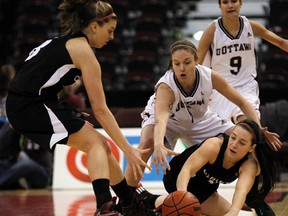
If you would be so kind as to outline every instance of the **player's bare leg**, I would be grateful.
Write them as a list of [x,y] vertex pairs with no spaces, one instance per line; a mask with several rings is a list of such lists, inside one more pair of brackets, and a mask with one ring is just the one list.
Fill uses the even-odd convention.
[[[141,137],[140,142],[137,148],[142,149],[146,149],[151,148],[149,149],[151,150],[146,153],[141,155],[142,161],[143,159],[146,163],[148,161],[152,154],[154,150],[154,125],[146,125],[148,126],[144,127],[141,133]],[[140,180],[140,178],[139,176],[136,180],[135,178],[130,167],[128,165],[125,171],[125,177],[128,184],[128,185],[136,188]],[[142,167],[143,171],[145,167]]]

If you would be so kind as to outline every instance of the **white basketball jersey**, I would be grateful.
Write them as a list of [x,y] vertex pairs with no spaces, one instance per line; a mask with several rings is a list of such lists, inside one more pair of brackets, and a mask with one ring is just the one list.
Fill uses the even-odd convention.
[[257,74],[256,69],[256,59],[255,48],[254,35],[250,24],[248,19],[244,16],[239,16],[240,22],[240,29],[237,36],[235,38],[224,28],[221,17],[213,21],[216,27],[214,35],[214,39],[210,51],[212,51],[211,65],[212,69],[221,73],[224,77],[233,87],[237,87],[249,82],[255,78]]
[[[166,129],[165,137],[170,145],[170,149],[174,149],[178,139],[181,139],[187,146],[191,146],[200,143],[206,138],[215,136],[220,133],[223,133],[233,126],[233,123],[227,119],[221,119],[216,113],[211,111],[208,106],[210,97],[213,89],[212,86],[211,69],[205,66],[197,65],[196,68],[196,82],[193,91],[189,94],[185,93],[175,77],[174,72],[170,70],[166,72],[164,76],[160,78],[155,87],[157,88],[161,83],[166,83],[172,90],[175,96],[175,100],[170,109],[170,115]],[[155,94],[153,94],[148,101],[147,105],[142,115],[143,120],[142,127],[143,128],[147,125],[155,124],[154,110]]]
[[179,83],[175,77],[174,72],[170,70],[166,72],[164,76],[157,82],[156,87],[161,83],[166,83],[173,91],[175,96],[175,100],[171,109],[171,115],[168,121],[177,121],[179,125],[186,126],[201,121],[209,111],[208,107],[210,95],[212,94],[212,90],[211,69],[205,66],[197,65],[196,68],[196,77],[195,86],[193,90],[190,94],[186,94]]

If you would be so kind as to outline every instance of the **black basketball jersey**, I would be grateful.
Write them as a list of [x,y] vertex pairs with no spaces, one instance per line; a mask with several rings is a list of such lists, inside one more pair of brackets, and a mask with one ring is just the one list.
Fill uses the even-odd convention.
[[[224,140],[217,158],[214,164],[210,164],[208,163],[197,172],[195,181],[205,182],[208,184],[230,183],[237,179],[239,175],[239,169],[242,163],[246,160],[247,156],[243,158],[230,168],[228,169],[223,168],[223,166],[224,154],[227,147],[229,137],[225,134],[224,139]],[[193,178],[190,180],[194,181]]]
[[[188,191],[192,192],[199,200],[202,204],[208,197],[218,189],[220,183],[229,183],[233,181],[238,178],[239,174],[239,169],[241,165],[247,158],[248,154],[233,166],[228,169],[223,168],[223,164],[224,154],[228,144],[229,136],[223,134],[224,137],[222,145],[216,160],[212,165],[208,163],[201,168],[190,180],[188,186]],[[169,193],[176,190],[176,181],[179,174],[184,164],[191,154],[197,150],[201,145],[194,146],[191,147],[182,152],[179,156],[175,156],[170,162],[171,171],[167,171],[167,173],[164,177],[163,181],[166,189]]]
[[40,96],[44,98],[56,98],[59,91],[63,89],[63,86],[73,84],[81,75],[81,70],[76,69],[68,52],[65,46],[67,41],[72,38],[79,37],[86,37],[88,41],[88,38],[82,33],[77,33],[79,34],[64,36],[65,37],[54,38],[46,41],[39,46],[35,48],[31,51],[24,64],[20,70],[16,75],[14,79],[11,84],[10,91],[22,95],[30,97]]
[[46,41],[31,51],[23,66],[17,74],[11,84],[7,99],[7,116],[14,129],[18,130],[19,132],[40,145],[54,149],[55,144],[66,144],[69,135],[81,129],[85,122],[73,108],[59,103],[57,95],[62,90],[65,85],[71,85],[82,75],[80,70],[76,69],[65,45],[69,39],[79,37],[84,37],[89,40],[82,32],[76,34],[52,39]]

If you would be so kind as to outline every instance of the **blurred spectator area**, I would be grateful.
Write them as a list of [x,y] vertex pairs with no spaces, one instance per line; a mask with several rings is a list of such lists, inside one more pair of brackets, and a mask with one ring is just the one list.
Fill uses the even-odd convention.
[[[169,46],[177,39],[189,39],[198,47],[198,42],[194,37],[197,32],[206,29],[209,23],[220,15],[217,1],[205,0],[140,0],[136,1],[130,0],[107,0],[113,7],[118,17],[118,22],[115,34],[115,39],[101,49],[94,49],[102,68],[102,77],[108,105],[118,107],[144,107],[149,97],[153,92],[155,83],[166,70],[170,61]],[[61,0],[27,0],[23,1],[17,0],[0,0],[0,23],[1,27],[0,40],[0,64],[9,63],[14,64],[18,70],[31,50],[47,39],[58,35],[57,7]],[[284,98],[288,99],[287,90],[288,83],[287,78],[287,53],[261,40],[257,40],[258,68],[258,78],[260,89],[260,97],[262,104],[271,101]],[[241,10],[242,14],[263,24],[276,33],[287,38],[287,13],[288,0],[266,0],[260,1],[254,0],[244,2]]]
[[[137,128],[141,127],[142,120],[141,115],[141,114],[144,109],[143,107],[124,108],[122,107],[113,107],[110,109],[116,120],[121,128]],[[86,121],[87,120],[91,123],[92,123],[95,128],[101,128],[101,126],[97,120],[96,120],[92,111],[91,108],[87,108],[83,111],[90,114],[90,116],[86,117]]]
[[11,28],[9,33],[10,37],[9,46],[7,50],[3,60],[1,58],[1,62],[3,61],[11,63],[15,65],[16,69],[19,69],[31,50],[38,46],[48,38],[57,34],[56,19],[55,13],[56,9],[54,0],[27,0],[23,1],[17,0],[19,1],[7,1],[5,8],[6,7],[11,6],[13,13],[7,12],[5,19],[8,20],[12,19]]
[[[258,66],[258,80],[260,88],[260,95],[262,100],[262,104],[268,102],[279,100],[283,98],[287,99],[288,79],[288,53],[272,45],[264,40],[261,40],[261,52],[259,57]],[[266,20],[266,27],[280,36],[288,40],[288,33],[287,29],[288,25],[288,12],[286,8],[288,7],[288,0],[269,0],[269,7],[266,8],[267,19]]]
[[175,38],[175,32],[177,28],[175,22],[175,8],[178,2],[174,0],[165,1],[163,0],[141,0],[137,1],[125,0],[120,1],[116,0],[110,0],[109,2],[113,6],[114,10],[118,17],[118,22],[115,34],[115,39],[104,47],[96,51],[96,55],[99,60],[102,67],[105,86],[105,91],[131,91],[138,90],[142,91],[153,90],[154,84],[158,78],[160,73],[164,71],[168,65],[167,58],[167,52],[165,52],[169,45]]

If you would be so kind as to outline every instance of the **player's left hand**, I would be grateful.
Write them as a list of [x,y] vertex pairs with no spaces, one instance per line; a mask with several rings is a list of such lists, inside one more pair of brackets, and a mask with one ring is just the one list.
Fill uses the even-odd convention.
[[276,151],[282,147],[282,142],[279,140],[280,136],[276,133],[272,132],[269,132],[267,127],[263,127],[265,128],[261,128],[261,130],[265,136],[268,142],[272,148]]

